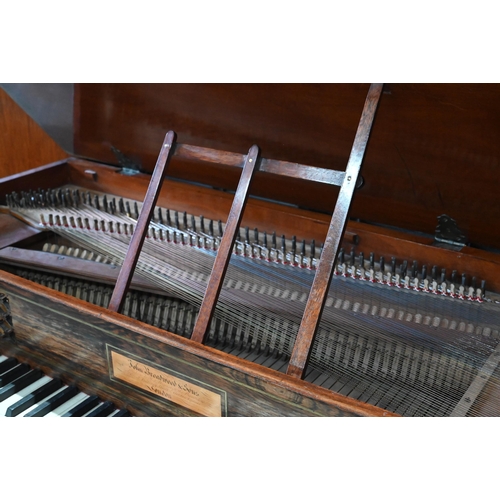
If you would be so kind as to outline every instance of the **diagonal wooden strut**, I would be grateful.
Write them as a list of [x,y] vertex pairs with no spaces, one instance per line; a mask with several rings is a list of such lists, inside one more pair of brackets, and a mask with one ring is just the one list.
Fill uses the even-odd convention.
[[314,339],[319,325],[319,321],[327,298],[327,294],[334,270],[334,265],[338,250],[345,228],[347,217],[356,183],[368,141],[375,114],[382,90],[383,84],[372,84],[369,90],[346,169],[344,178],[330,224],[321,256],[296,339],[287,370],[287,374],[296,378],[303,378],[309,359]]
[[204,339],[213,316],[218,298],[223,284],[224,278],[230,259],[237,232],[242,218],[245,205],[248,195],[250,184],[254,173],[258,170],[257,163],[259,152],[259,148],[254,144],[250,149],[245,161],[239,183],[227,221],[223,236],[219,247],[216,256],[196,323],[190,340],[202,343]]
[[172,156],[172,149],[176,136],[173,131],[169,131],[166,135],[151,179],[137,223],[128,248],[127,253],[116,282],[108,309],[112,311],[119,312],[122,306],[132,278],[144,241],[149,225],[164,179],[166,170]]

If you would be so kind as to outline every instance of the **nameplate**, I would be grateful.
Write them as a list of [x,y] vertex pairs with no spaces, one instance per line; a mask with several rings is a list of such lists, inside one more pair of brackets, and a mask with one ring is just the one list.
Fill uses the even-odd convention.
[[196,381],[190,380],[171,370],[161,369],[134,355],[117,351],[108,345],[108,357],[110,361],[110,372],[112,379],[118,380],[159,398],[176,403],[201,415],[214,417],[222,415],[222,408],[225,404],[224,391],[220,394],[200,385],[207,385]]

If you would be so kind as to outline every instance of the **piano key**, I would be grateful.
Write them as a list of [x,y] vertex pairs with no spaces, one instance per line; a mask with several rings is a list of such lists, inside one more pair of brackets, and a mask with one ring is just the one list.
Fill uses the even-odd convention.
[[38,370],[32,370],[3,387],[0,391],[0,402],[10,397],[21,390],[27,387],[37,380],[39,380],[43,375],[41,371],[37,369]]
[[43,417],[63,404],[74,397],[78,393],[78,389],[74,386],[67,386],[60,391],[55,394],[45,401],[40,403],[33,409],[24,415],[26,417]]
[[27,395],[7,409],[5,415],[8,417],[15,417],[21,415],[23,412],[27,412],[33,405],[37,404],[54,395],[54,393],[62,388],[62,381],[58,379],[51,379],[50,381],[30,394]]
[[78,393],[67,401],[48,413],[45,417],[60,417],[78,405],[87,398],[90,396],[82,392],[76,392]]
[[0,387],[3,387],[13,381],[30,371],[29,365],[22,363],[24,364],[19,364],[10,370],[0,375]]
[[46,375],[41,378],[27,387],[14,394],[2,402],[0,402],[0,418],[6,416],[6,411],[8,408],[22,399],[47,383],[52,379]]
[[113,413],[108,416],[112,417],[130,417],[132,416],[128,410],[124,409],[119,409],[121,410],[117,410]]
[[16,359],[12,357],[8,358],[4,356],[2,356],[3,360],[0,360],[0,374],[2,374],[7,371],[11,369],[18,364],[19,364],[17,360]]
[[112,402],[104,402],[101,404],[96,408],[84,416],[87,417],[106,417],[113,412],[115,408]]
[[88,398],[84,400],[76,406],[68,410],[66,413],[62,414],[62,417],[81,417],[95,408],[101,402],[97,396],[88,396]]

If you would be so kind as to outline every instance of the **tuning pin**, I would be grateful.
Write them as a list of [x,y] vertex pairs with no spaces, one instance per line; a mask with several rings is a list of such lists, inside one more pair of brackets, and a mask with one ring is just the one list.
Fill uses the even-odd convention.
[[437,280],[437,267],[435,264],[432,268],[431,272],[431,276],[432,280]]
[[214,233],[213,220],[210,220],[209,223],[208,232],[209,236],[213,237],[214,235]]
[[373,270],[375,266],[375,256],[374,252],[370,252],[369,257],[369,266],[370,270]]
[[424,265],[423,264],[422,269],[421,279],[424,280],[427,278],[427,267],[428,266]]
[[406,277],[408,265],[408,261],[406,260],[405,259],[401,265],[400,272],[402,279],[403,279]]
[[380,272],[383,274],[385,271],[385,260],[383,256],[381,256],[379,260]]
[[276,234],[277,233],[273,232],[272,237],[272,249],[276,249],[277,247],[277,241]]
[[340,265],[344,264],[344,250],[342,247],[339,251],[338,256],[338,261]]
[[163,225],[163,222],[162,211],[161,207],[158,207],[157,211],[158,217],[157,215],[158,219],[158,222]]
[[286,242],[285,235],[282,235],[281,238],[281,249],[284,255],[286,252]]
[[202,215],[201,214],[199,218],[200,220],[200,231],[204,234],[206,233],[204,221],[204,216]]
[[451,283],[453,284],[457,284],[457,271],[455,270],[452,271],[451,279]]
[[254,244],[258,245],[259,243],[259,233],[257,228],[254,228]]
[[179,215],[177,210],[176,212],[175,210],[174,215],[174,221],[175,227],[178,231],[180,228]]
[[441,269],[441,275],[440,279],[441,283],[444,283],[446,280],[446,269],[442,268],[444,269]]
[[187,213],[185,210],[183,213],[183,228],[184,230],[188,229]]
[[311,259],[314,259],[315,257],[315,250],[316,252],[315,245],[315,241],[314,238],[311,242],[310,247],[310,255]]
[[246,244],[249,244],[250,242],[249,229],[248,225],[244,230],[245,234],[245,240],[244,240]]
[[[90,192],[87,191],[86,194],[86,201],[89,206],[92,206],[92,201]],[[58,197],[60,201],[63,201],[59,198],[60,194],[58,193],[59,195]]]
[[362,273],[364,269],[364,253],[362,252],[360,252],[359,257],[359,268],[360,266]]
[[351,249],[350,256],[350,265],[351,267],[355,265],[355,254],[354,249]]
[[105,195],[103,195],[103,199],[102,202],[103,206],[103,210],[106,212],[108,212],[108,203],[107,196]]
[[139,213],[138,206],[137,202],[134,202],[134,218],[137,219],[139,218]]
[[224,236],[223,235],[223,226],[221,220],[218,220],[218,232],[220,237]]
[[306,241],[304,240],[303,239],[301,245],[301,249],[300,254],[302,258],[306,253]]
[[120,214],[125,214],[126,212],[126,210],[123,198],[120,198],[118,204],[118,206]]
[[110,214],[115,215],[115,205],[111,200],[109,203],[109,213],[112,213]]
[[191,215],[190,219],[191,225],[191,229],[196,232],[196,223],[194,215]]
[[94,204],[97,209],[100,210],[100,206],[99,199],[98,195],[95,195],[94,198]]
[[172,224],[170,215],[170,211],[167,207],[166,212],[166,218],[167,226],[172,227]]
[[411,273],[411,278],[414,279],[417,277],[418,269],[418,263],[415,259],[412,264]]
[[292,239],[291,259],[291,264],[294,265],[295,265],[296,247],[296,238],[294,235]]
[[467,280],[466,275],[466,273],[463,273],[461,279],[461,285],[464,287],[466,287]]

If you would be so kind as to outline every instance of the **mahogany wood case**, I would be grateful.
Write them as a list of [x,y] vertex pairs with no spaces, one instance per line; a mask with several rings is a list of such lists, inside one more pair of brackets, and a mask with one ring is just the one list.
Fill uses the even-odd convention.
[[[369,84],[77,84],[74,95],[74,156],[0,179],[0,204],[5,204],[8,193],[72,185],[130,199],[144,200],[166,131],[176,131],[178,144],[223,151],[227,160],[218,164],[194,154],[172,159],[157,201],[157,205],[225,222],[231,208],[241,169],[228,166],[240,160],[254,143],[258,145],[263,157],[328,170],[346,170]],[[363,163],[361,187],[355,191],[341,247],[368,255],[374,248],[397,259],[415,260],[442,268],[463,270],[469,276],[485,277],[489,292],[500,293],[500,242],[497,168],[500,156],[500,85],[454,84],[385,84]],[[115,311],[87,303],[0,269],[0,291],[9,297],[15,333],[0,339],[0,352],[34,365],[130,410],[136,416],[397,416],[391,412],[336,393],[288,374],[282,373],[122,315]],[[297,236],[297,240],[325,240],[339,190],[335,186],[259,171],[255,175],[240,225]],[[13,246],[20,249],[42,238],[41,233],[4,213],[0,215],[0,253]],[[457,248],[435,244],[436,218],[444,213],[456,220],[469,243]],[[133,176],[123,174],[123,158],[141,169]],[[164,381],[151,390],[143,373]],[[140,277],[135,276],[135,286],[141,289]]]

